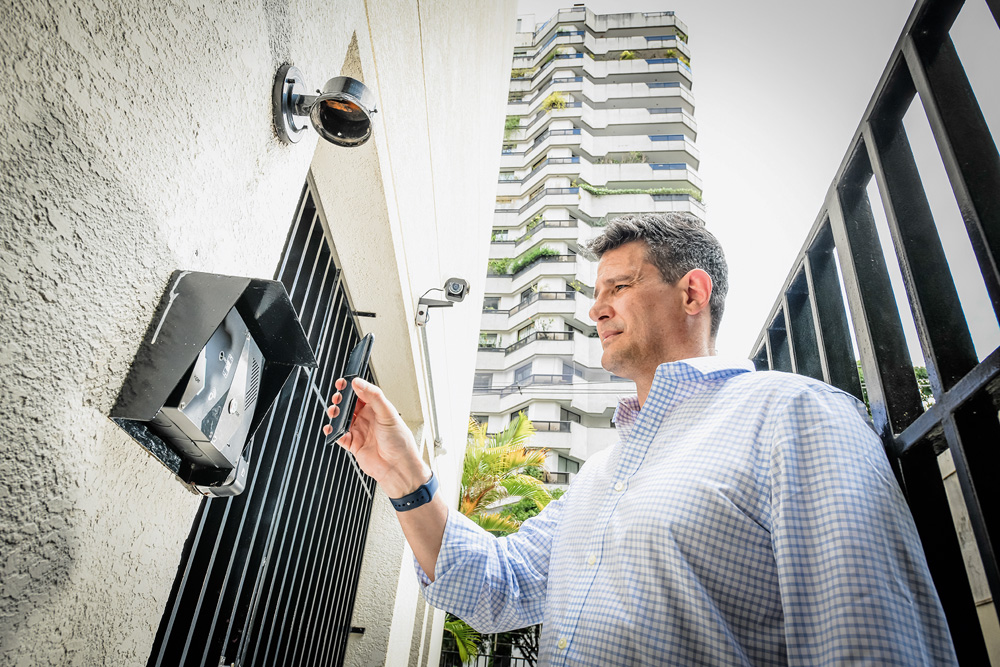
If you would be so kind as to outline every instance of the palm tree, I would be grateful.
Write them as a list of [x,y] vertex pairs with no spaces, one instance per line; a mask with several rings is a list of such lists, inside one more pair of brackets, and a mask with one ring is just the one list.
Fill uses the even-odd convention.
[[[517,531],[521,523],[515,517],[489,511],[492,505],[505,498],[518,497],[532,501],[542,510],[553,498],[539,479],[528,473],[533,469],[544,469],[546,449],[527,449],[526,445],[536,431],[523,411],[500,433],[488,436],[485,424],[481,425],[470,418],[466,453],[464,459],[459,510],[484,529],[498,535],[506,535]],[[483,637],[477,633],[464,621],[448,614],[445,626],[445,645],[454,643],[462,664],[468,664],[477,658]]]
[[523,411],[500,433],[488,436],[485,424],[481,425],[470,418],[468,433],[468,442],[464,461],[459,510],[486,530],[499,535],[515,532],[521,524],[517,519],[490,510],[495,503],[510,497],[519,497],[532,500],[541,510],[553,499],[540,480],[528,473],[533,469],[544,468],[547,449],[527,449],[526,445],[536,431]]

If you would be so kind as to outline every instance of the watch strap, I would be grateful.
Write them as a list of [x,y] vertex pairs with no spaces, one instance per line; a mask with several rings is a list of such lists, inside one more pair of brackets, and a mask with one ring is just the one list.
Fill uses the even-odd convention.
[[407,495],[397,499],[389,499],[396,511],[408,511],[429,503],[437,490],[439,485],[436,476],[432,470],[432,475],[428,481],[413,492]]

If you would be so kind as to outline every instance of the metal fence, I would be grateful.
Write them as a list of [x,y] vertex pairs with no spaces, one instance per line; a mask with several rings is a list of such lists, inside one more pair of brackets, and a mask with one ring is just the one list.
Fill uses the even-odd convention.
[[147,664],[151,667],[182,665],[203,666],[340,665],[343,661],[371,508],[374,480],[362,474],[351,456],[339,447],[326,447],[321,434],[325,407],[347,355],[359,338],[339,269],[335,266],[310,187],[306,187],[276,277],[285,285],[320,366],[291,376],[254,438],[247,489],[241,496],[204,500],[198,512]]
[[[1000,518],[1000,425],[997,411],[1000,395],[1000,347],[979,361],[902,120],[917,93],[927,116],[995,314],[1000,312],[1000,157],[949,33],[964,3],[960,0],[917,0],[819,214],[752,351],[757,366],[800,373],[821,379],[861,398],[862,393],[851,338],[852,328],[859,353],[872,417],[910,505],[962,664],[989,665],[987,650],[937,456],[950,449],[991,597],[997,601],[1000,588],[996,549]],[[866,189],[875,177],[935,399],[933,406],[924,410]],[[987,0],[995,20],[1000,18],[1000,1]]]

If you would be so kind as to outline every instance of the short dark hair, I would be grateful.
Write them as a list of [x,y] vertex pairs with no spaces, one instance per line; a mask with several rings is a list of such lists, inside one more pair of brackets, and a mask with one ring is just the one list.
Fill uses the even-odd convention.
[[600,235],[587,244],[587,249],[599,259],[605,253],[633,241],[644,241],[648,247],[648,258],[657,268],[665,282],[673,284],[693,269],[702,269],[712,278],[713,288],[710,299],[711,329],[712,339],[717,334],[723,313],[728,285],[728,269],[722,248],[718,241],[705,227],[704,222],[692,214],[684,212],[670,212],[661,214],[630,214],[613,219]]

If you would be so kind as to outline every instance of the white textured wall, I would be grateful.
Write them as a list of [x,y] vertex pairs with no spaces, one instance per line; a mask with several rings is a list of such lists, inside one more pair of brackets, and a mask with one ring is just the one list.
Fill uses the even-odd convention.
[[[486,258],[513,17],[512,1],[472,10],[447,2],[270,2],[122,1],[27,2],[0,7],[0,87],[5,103],[0,112],[0,411],[5,416],[0,433],[0,652],[6,665],[117,665],[145,663],[198,501],[106,418],[171,270],[178,268],[263,277],[272,275],[314,152],[315,138],[289,148],[276,141],[271,127],[270,88],[278,64],[290,60],[302,69],[313,88],[350,65],[378,93],[381,105],[373,147],[366,149],[371,179],[354,196],[354,206],[371,211],[397,261],[374,294],[395,294],[386,323],[407,337],[391,342],[412,367],[393,369],[390,356],[376,354],[375,368],[382,378],[401,370],[398,392],[415,427],[428,416],[419,345],[411,325],[414,296],[452,274],[469,276],[476,288],[466,303],[432,319],[431,344],[444,440],[452,458],[460,453],[471,380],[482,285],[474,282]],[[445,459],[446,493],[455,494],[454,462]],[[334,231],[338,252],[351,252],[346,236]],[[353,296],[359,290],[346,271]]]

